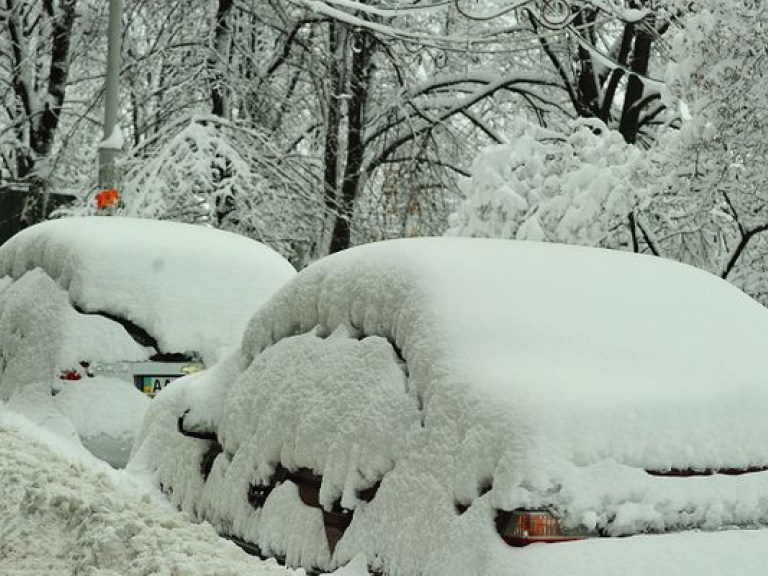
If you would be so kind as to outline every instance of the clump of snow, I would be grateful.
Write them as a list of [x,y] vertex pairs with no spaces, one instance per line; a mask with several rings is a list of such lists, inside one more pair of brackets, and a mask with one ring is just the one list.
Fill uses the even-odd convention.
[[48,383],[37,383],[25,387],[22,393],[17,393],[6,403],[0,403],[0,425],[20,420],[33,429],[44,442],[54,437],[58,451],[70,457],[87,454],[89,460],[95,460],[94,456],[87,452],[81,443],[75,427],[71,420],[67,418],[55,404]]
[[124,138],[119,124],[116,124],[110,134],[99,143],[98,147],[101,149],[118,150],[122,150],[124,146]]
[[[326,477],[319,501],[329,509],[340,498],[342,506],[353,509],[358,505],[353,490],[359,486],[372,484],[393,467],[408,431],[421,425],[415,398],[408,396],[405,375],[390,344],[381,337],[351,338],[343,328],[323,340],[313,333],[283,340],[264,352],[227,390],[221,412],[218,417],[218,433],[225,450],[233,454],[254,438],[259,438],[252,461],[242,463],[243,469],[252,469],[256,474],[270,472],[269,466],[278,462],[291,469],[302,467],[314,469]],[[367,425],[363,431],[352,424],[357,421],[365,421]],[[255,412],[263,412],[263,418],[253,419]],[[337,423],[333,430],[327,430],[329,422]],[[295,382],[304,382],[299,389]]]
[[270,248],[244,237],[211,228],[178,223],[114,217],[92,217],[53,220],[25,229],[0,247],[0,276],[10,276],[17,279],[37,266],[67,291],[72,302],[86,312],[106,312],[130,320],[156,338],[162,352],[198,352],[210,364],[226,348],[238,339],[252,311],[296,272],[291,265]]
[[[294,488],[284,487],[275,492],[262,512],[257,512],[248,504],[247,495],[250,484],[267,485],[277,462],[290,469],[309,468],[325,476],[318,499],[327,510],[337,503],[350,510],[361,505],[355,489],[371,487],[393,468],[409,431],[420,427],[420,417],[415,398],[408,394],[405,374],[390,344],[379,336],[357,340],[342,329],[324,339],[313,333],[296,336],[277,343],[240,375],[226,374],[226,389],[218,389],[223,398],[213,418],[226,454],[236,455],[231,461],[221,457],[206,483],[201,480],[198,463],[207,444],[198,440],[174,439],[173,426],[186,405],[192,408],[184,422],[190,426],[202,421],[200,414],[211,414],[211,405],[201,400],[198,390],[222,381],[220,375],[202,374],[192,382],[177,382],[158,397],[147,420],[160,423],[164,429],[145,429],[139,439],[140,445],[148,433],[150,438],[137,456],[137,461],[148,452],[173,487],[171,499],[183,508],[215,521],[218,526],[235,527],[237,535],[244,535],[290,563],[328,567],[329,554],[319,511],[302,507]],[[181,464],[177,455],[183,449],[187,458]],[[296,525],[308,525],[312,529],[300,530]],[[364,431],[356,424],[365,420]],[[230,361],[230,370],[237,365]]]
[[[198,378],[182,380],[159,395],[148,412],[129,468],[151,471],[180,507],[299,565],[333,567],[365,554],[367,564],[393,575],[515,574],[519,552],[504,546],[493,525],[498,509],[553,507],[568,526],[619,534],[768,524],[768,472],[739,477],[658,478],[643,470],[745,468],[766,466],[768,389],[764,358],[768,342],[768,311],[733,286],[695,268],[647,256],[569,246],[496,240],[443,238],[385,242],[353,249],[324,259],[304,270],[255,313],[243,338],[240,353]],[[332,554],[325,546],[321,511],[303,505],[292,482],[285,482],[271,493],[262,509],[254,509],[246,499],[249,485],[266,483],[278,462],[290,468],[307,467],[324,476],[320,496],[326,511],[337,497],[353,512],[352,522]],[[173,430],[186,411],[189,425],[217,433],[224,450],[217,456],[207,481],[200,474],[200,462],[214,442],[181,436]],[[380,480],[380,487],[371,502],[357,501],[356,494]]]
[[116,467],[123,467],[128,461],[135,437],[139,430],[145,412],[151,400],[131,383],[118,379],[103,377],[95,377],[74,381],[63,382],[53,401],[55,406],[72,422],[83,445],[94,455]]

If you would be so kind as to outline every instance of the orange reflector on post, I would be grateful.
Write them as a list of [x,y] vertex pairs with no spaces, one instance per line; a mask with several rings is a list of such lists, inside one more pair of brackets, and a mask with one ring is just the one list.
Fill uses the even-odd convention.
[[97,209],[101,210],[109,208],[117,204],[120,198],[119,190],[113,188],[112,189],[102,190],[96,194]]

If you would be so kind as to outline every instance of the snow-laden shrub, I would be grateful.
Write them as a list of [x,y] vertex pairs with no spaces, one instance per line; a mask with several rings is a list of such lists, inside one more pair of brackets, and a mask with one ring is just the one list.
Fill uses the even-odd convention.
[[512,127],[509,137],[510,143],[483,150],[474,163],[471,178],[463,184],[467,200],[460,206],[449,235],[510,238],[524,240],[550,241],[615,248],[632,248],[632,213],[646,202],[652,192],[655,166],[646,152],[634,146],[626,144],[619,133],[611,130],[597,120],[573,120],[567,126],[568,132],[560,133],[532,124],[520,119]]

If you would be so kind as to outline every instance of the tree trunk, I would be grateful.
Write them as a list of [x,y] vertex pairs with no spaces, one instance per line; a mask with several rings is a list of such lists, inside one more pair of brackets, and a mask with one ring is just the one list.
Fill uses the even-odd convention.
[[329,53],[332,57],[327,61],[329,65],[326,110],[326,126],[324,146],[324,173],[323,177],[325,206],[329,212],[335,214],[338,207],[339,137],[341,131],[342,109],[342,82],[343,78],[342,67],[345,60],[345,32],[344,25],[332,20],[329,24]]
[[644,84],[638,75],[647,75],[653,40],[652,35],[647,31],[638,27],[635,32],[635,36],[630,69],[637,74],[632,74],[628,77],[619,130],[627,143],[636,143],[640,125],[640,115],[643,109]]
[[[601,111],[598,82],[593,62],[592,53],[580,43],[578,50],[579,69],[577,79],[578,104],[577,109],[578,114],[583,117],[597,117],[601,119]],[[592,44],[591,34],[597,17],[597,11],[579,9],[575,20],[576,28],[582,30],[588,42]]]
[[212,113],[221,118],[229,118],[229,104],[224,83],[224,71],[228,58],[227,54],[230,37],[229,14],[233,6],[233,0],[219,0],[215,19],[213,35],[207,61],[209,76],[212,107]]
[[27,25],[23,14],[27,7],[12,0],[6,0],[7,23],[12,45],[13,78],[12,84],[19,106],[16,122],[19,127],[17,133],[21,138],[17,161],[16,179],[30,181],[31,196],[37,205],[28,211],[31,224],[44,219],[48,216],[48,180],[50,176],[50,156],[58,127],[69,75],[70,63],[71,40],[77,4],[76,0],[60,1],[56,7],[51,0],[42,3],[42,10],[50,25],[50,56],[47,83],[38,93],[38,80],[35,76],[38,65],[30,46],[40,38],[30,38],[40,33],[36,28],[43,25],[36,21],[31,25]]
[[368,93],[372,44],[369,34],[363,30],[356,30],[351,37],[351,66],[349,84],[347,119],[346,160],[339,204],[330,245],[330,254],[350,247],[351,237],[351,222],[358,193],[363,179],[361,168],[363,163],[365,150],[364,135],[365,109]]

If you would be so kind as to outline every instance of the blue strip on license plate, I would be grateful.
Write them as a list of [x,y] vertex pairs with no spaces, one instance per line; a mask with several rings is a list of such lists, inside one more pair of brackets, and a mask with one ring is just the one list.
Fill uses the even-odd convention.
[[179,377],[175,375],[166,376],[154,375],[145,375],[141,377],[141,391],[148,395],[153,396],[166,386],[171,382]]

